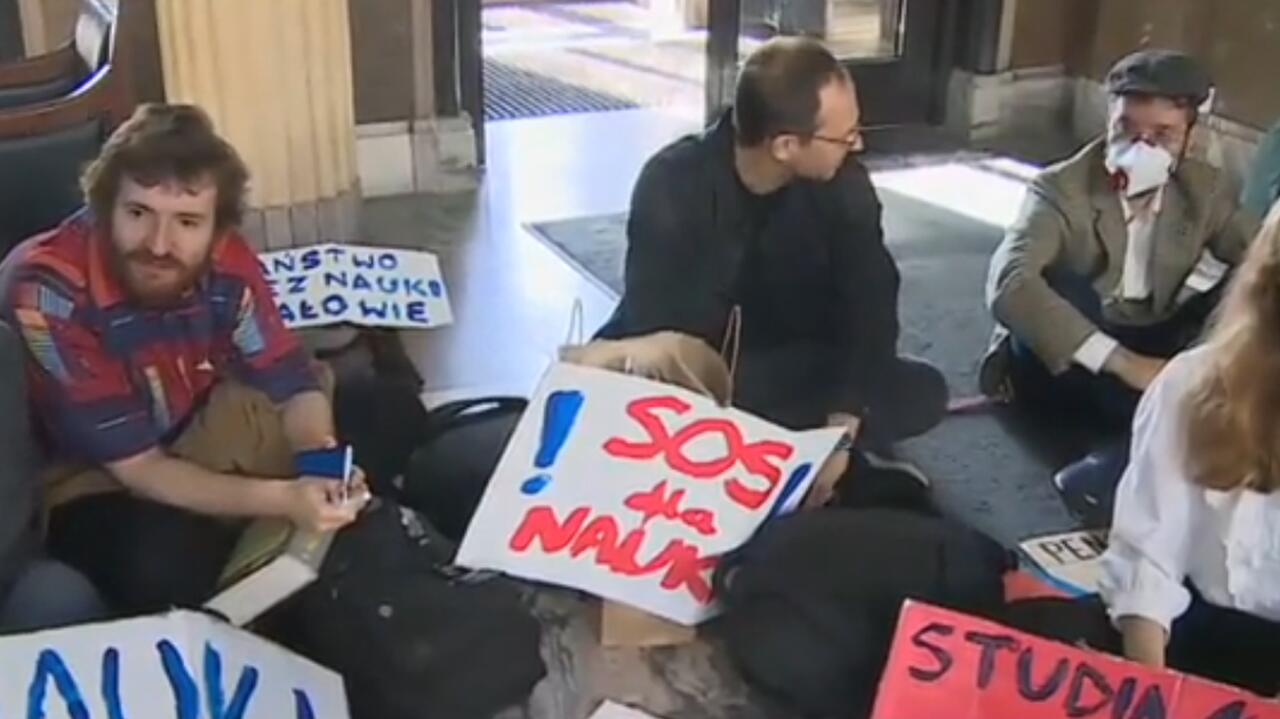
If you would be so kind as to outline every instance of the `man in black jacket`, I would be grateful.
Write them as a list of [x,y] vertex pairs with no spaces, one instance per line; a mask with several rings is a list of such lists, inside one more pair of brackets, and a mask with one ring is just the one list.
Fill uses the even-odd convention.
[[598,335],[605,340],[685,333],[719,349],[738,307],[741,313],[741,353],[735,369],[734,404],[789,427],[846,426],[867,448],[881,447],[928,430],[942,420],[947,400],[946,383],[937,368],[897,356],[899,273],[883,242],[881,207],[866,170],[852,155],[863,148],[856,90],[847,72],[823,46],[812,40],[781,37],[762,46],[746,61],[738,82],[734,108],[703,134],[683,138],[662,150],[645,165],[634,191],[629,221],[624,294],[618,309]]

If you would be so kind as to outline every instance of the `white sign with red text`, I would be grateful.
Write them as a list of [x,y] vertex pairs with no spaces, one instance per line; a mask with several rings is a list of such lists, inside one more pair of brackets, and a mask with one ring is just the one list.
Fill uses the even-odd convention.
[[686,625],[697,624],[715,614],[710,578],[718,557],[742,545],[768,516],[797,506],[842,434],[840,428],[793,432],[686,390],[629,375],[558,363],[548,371],[509,442],[458,553],[457,563],[582,589]]

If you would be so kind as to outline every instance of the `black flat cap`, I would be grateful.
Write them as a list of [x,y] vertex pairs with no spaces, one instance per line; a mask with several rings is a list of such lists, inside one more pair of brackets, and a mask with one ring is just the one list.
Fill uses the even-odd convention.
[[1191,56],[1177,51],[1149,49],[1136,52],[1120,60],[1108,74],[1106,82],[1107,89],[1111,94],[1122,95],[1138,94],[1177,99],[1188,99],[1195,105],[1200,105],[1209,96],[1211,84],[1208,74]]

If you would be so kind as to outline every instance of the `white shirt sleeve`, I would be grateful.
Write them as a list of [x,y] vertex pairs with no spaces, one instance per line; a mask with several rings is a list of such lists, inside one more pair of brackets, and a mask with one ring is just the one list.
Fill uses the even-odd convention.
[[1096,331],[1087,338],[1074,353],[1073,358],[1075,362],[1095,374],[1100,373],[1112,354],[1120,344],[1115,339],[1100,331]]
[[1202,252],[1200,259],[1184,281],[1184,286],[1193,293],[1207,293],[1216,287],[1227,275],[1231,268],[1212,254],[1211,250],[1207,248]]
[[1183,401],[1196,375],[1183,356],[1170,363],[1144,395],[1135,416],[1130,462],[1119,484],[1108,550],[1103,554],[1100,592],[1113,620],[1126,616],[1140,616],[1156,622],[1168,630],[1173,620],[1186,611],[1191,597],[1185,585],[1198,491],[1186,473]]

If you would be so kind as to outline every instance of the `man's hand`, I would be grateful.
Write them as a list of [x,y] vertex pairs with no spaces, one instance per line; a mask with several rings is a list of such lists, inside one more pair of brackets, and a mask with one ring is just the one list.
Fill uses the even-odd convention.
[[[850,449],[836,449],[822,465],[802,505],[806,509],[824,506],[831,501],[835,493],[835,487],[847,472],[851,458]],[[850,441],[856,438],[861,422],[860,418],[853,415],[842,413],[835,413],[828,417],[828,426],[844,428]]]
[[1141,616],[1132,615],[1120,617],[1117,623],[1123,637],[1124,653],[1127,658],[1154,669],[1163,669],[1165,665],[1165,647],[1167,638],[1165,630],[1160,624]]
[[849,452],[844,450],[836,450],[829,456],[820,469],[802,505],[803,509],[811,509],[825,506],[833,499],[836,485],[847,472],[851,457]]
[[358,501],[361,508],[373,497],[368,487],[364,471],[358,466],[353,466],[353,471],[352,478],[348,486],[348,493],[347,497],[348,501],[353,502]]
[[569,363],[627,373],[682,387],[715,399],[720,405],[727,405],[731,399],[731,379],[727,364],[717,352],[699,338],[673,331],[661,331],[649,335],[618,340],[597,340],[583,346],[561,348],[560,359]]
[[367,499],[367,488],[362,495],[353,491],[350,499],[343,501],[343,483],[338,480],[303,477],[287,485],[286,511],[288,518],[297,526],[310,531],[321,532],[335,531],[354,521]]
[[1106,364],[1105,369],[1139,392],[1145,391],[1166,364],[1167,360],[1140,354],[1119,346],[1111,355]]

